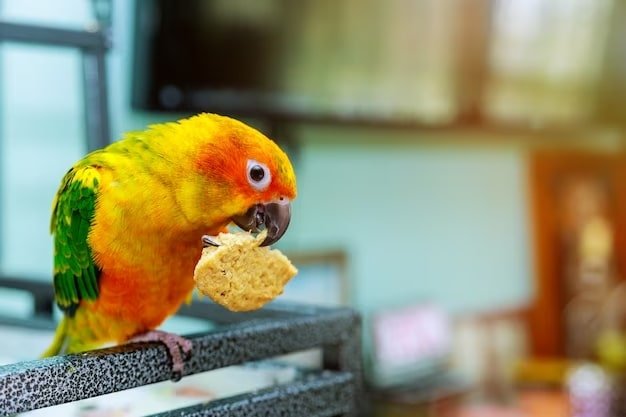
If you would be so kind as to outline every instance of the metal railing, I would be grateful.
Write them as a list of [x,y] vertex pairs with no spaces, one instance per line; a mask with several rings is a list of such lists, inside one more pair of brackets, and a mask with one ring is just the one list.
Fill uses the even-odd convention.
[[[320,308],[295,304],[275,304],[253,313],[231,313],[216,305],[205,302],[198,302],[182,309],[180,315],[206,319],[221,325],[215,329],[204,333],[187,335],[194,345],[193,357],[185,364],[184,376],[314,348],[322,348],[323,370],[302,372],[294,381],[257,391],[157,414],[161,416],[317,416],[356,415],[361,391],[360,318],[353,310],[345,308]],[[60,356],[0,366],[0,414],[12,414],[84,399],[168,380],[171,375],[170,359],[166,348],[159,343],[135,343],[73,355]],[[52,297],[50,286],[44,283],[7,281],[8,287],[21,289],[32,293],[41,306],[45,291]],[[29,325],[29,321],[14,319],[2,322],[13,325]],[[41,314],[33,322],[37,328],[43,328]]]

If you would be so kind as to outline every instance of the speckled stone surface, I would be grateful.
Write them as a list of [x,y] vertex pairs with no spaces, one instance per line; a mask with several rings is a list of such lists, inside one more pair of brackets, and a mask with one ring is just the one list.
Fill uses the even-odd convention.
[[352,374],[326,371],[287,384],[269,388],[255,392],[173,411],[154,415],[151,417],[215,417],[220,416],[245,417],[279,417],[288,416],[329,417],[349,413],[353,408],[355,394]]
[[[323,346],[328,368],[352,373],[357,394],[361,377],[359,345],[360,317],[350,309],[321,309],[306,307],[295,307],[290,312],[286,310],[281,317],[255,319],[222,327],[208,333],[186,336],[194,343],[193,356],[186,364],[184,374],[188,375],[310,348]],[[166,347],[157,343],[128,345],[80,354],[19,363],[0,367],[0,414],[8,414],[31,410],[123,390],[166,380],[171,377],[171,366]]]

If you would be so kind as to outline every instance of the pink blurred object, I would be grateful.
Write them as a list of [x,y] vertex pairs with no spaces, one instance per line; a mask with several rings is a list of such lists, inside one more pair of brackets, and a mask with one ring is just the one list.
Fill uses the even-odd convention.
[[599,366],[590,364],[585,364],[574,369],[569,375],[567,384],[570,398],[571,414],[572,417],[610,417],[612,394],[610,381],[607,375]]

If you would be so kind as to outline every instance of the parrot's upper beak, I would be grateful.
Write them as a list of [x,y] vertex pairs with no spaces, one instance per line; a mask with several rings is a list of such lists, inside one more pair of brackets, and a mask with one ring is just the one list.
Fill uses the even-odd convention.
[[285,199],[281,199],[272,203],[256,204],[251,207],[243,214],[235,216],[232,219],[235,224],[246,231],[254,232],[258,232],[263,228],[267,229],[267,236],[260,246],[268,246],[273,244],[279,240],[285,233],[289,225],[291,217],[291,206],[289,200]]

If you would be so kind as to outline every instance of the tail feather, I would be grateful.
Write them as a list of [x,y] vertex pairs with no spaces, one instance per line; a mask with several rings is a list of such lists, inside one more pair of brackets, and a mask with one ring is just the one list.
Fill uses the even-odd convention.
[[59,323],[56,329],[53,340],[49,347],[43,352],[41,356],[42,358],[54,356],[64,353],[67,342],[67,318],[63,317]]

